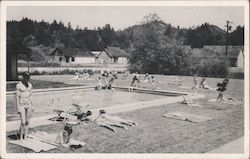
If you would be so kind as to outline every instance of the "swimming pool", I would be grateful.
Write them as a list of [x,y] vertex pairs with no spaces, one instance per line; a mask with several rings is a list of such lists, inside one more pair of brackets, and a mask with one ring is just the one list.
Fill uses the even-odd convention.
[[[63,91],[34,93],[32,100],[35,108],[33,116],[40,116],[53,113],[53,109],[61,109],[66,110],[75,109],[71,104],[76,103],[83,105],[90,105],[89,109],[96,108],[102,108],[124,104],[129,104],[146,101],[151,101],[153,100],[167,98],[166,95],[162,95],[142,93],[122,91],[117,89],[115,91],[107,90],[87,90],[81,89],[83,90],[71,90]],[[15,101],[14,95],[10,95],[12,96],[7,96],[7,121],[16,120],[20,118],[16,114],[17,111]]]

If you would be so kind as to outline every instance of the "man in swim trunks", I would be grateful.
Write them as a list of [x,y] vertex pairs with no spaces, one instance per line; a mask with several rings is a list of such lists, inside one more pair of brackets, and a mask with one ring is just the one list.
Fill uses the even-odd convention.
[[218,83],[217,86],[217,90],[219,93],[218,98],[217,96],[217,101],[222,101],[223,99],[223,92],[226,91],[227,87],[228,82],[229,84],[229,79],[225,78],[227,79],[224,79],[222,83]]
[[21,120],[20,133],[20,140],[26,139],[29,129],[29,123],[33,110],[32,95],[32,85],[29,81],[30,79],[30,75],[28,72],[24,72],[22,81],[20,82],[16,85],[16,99],[18,114],[19,112]]

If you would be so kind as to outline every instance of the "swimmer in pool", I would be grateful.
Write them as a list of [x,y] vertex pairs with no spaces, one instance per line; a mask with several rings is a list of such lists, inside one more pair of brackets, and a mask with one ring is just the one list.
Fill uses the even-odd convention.
[[16,87],[16,99],[17,109],[21,119],[20,132],[20,140],[26,139],[29,129],[29,122],[33,111],[32,94],[32,85],[29,81],[30,79],[30,75],[28,72],[24,72],[22,81],[17,84]]

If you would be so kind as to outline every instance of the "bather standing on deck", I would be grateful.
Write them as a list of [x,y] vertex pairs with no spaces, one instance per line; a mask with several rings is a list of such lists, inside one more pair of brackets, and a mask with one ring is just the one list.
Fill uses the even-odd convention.
[[195,90],[195,95],[197,95],[198,89],[199,85],[198,87],[198,81],[196,73],[194,76],[193,82],[194,84],[192,88],[193,89]]
[[229,79],[225,78],[227,79],[224,79],[222,83],[218,83],[217,86],[217,90],[219,93],[217,99],[217,101],[222,101],[223,99],[223,92],[226,91],[227,87],[226,89],[228,82],[229,84]]
[[139,80],[137,75],[135,73],[132,79],[132,81],[129,88],[129,92],[133,90],[133,87],[137,87]]
[[20,131],[20,140],[26,139],[29,129],[29,122],[33,111],[32,94],[32,85],[29,81],[30,79],[30,75],[28,72],[24,72],[22,81],[17,84],[16,87],[16,99],[18,114],[19,112],[21,120]]

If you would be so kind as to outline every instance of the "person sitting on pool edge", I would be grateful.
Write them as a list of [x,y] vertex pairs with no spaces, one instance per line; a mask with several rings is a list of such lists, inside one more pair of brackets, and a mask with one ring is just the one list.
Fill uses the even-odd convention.
[[95,90],[101,90],[102,88],[102,81],[101,77],[98,77],[98,83],[96,87],[95,86]]
[[151,82],[153,91],[156,87],[156,82],[157,82],[155,78],[153,77],[155,76],[151,76]]
[[150,79],[149,74],[147,72],[144,77],[144,81],[142,82],[147,83],[151,80]]
[[132,79],[132,81],[129,88],[129,92],[132,91],[133,91],[133,87],[137,87],[138,83],[139,82],[140,82],[138,78],[138,75],[136,74],[135,73]]
[[108,81],[107,89],[113,90],[112,86],[114,81],[114,78],[112,76]]

